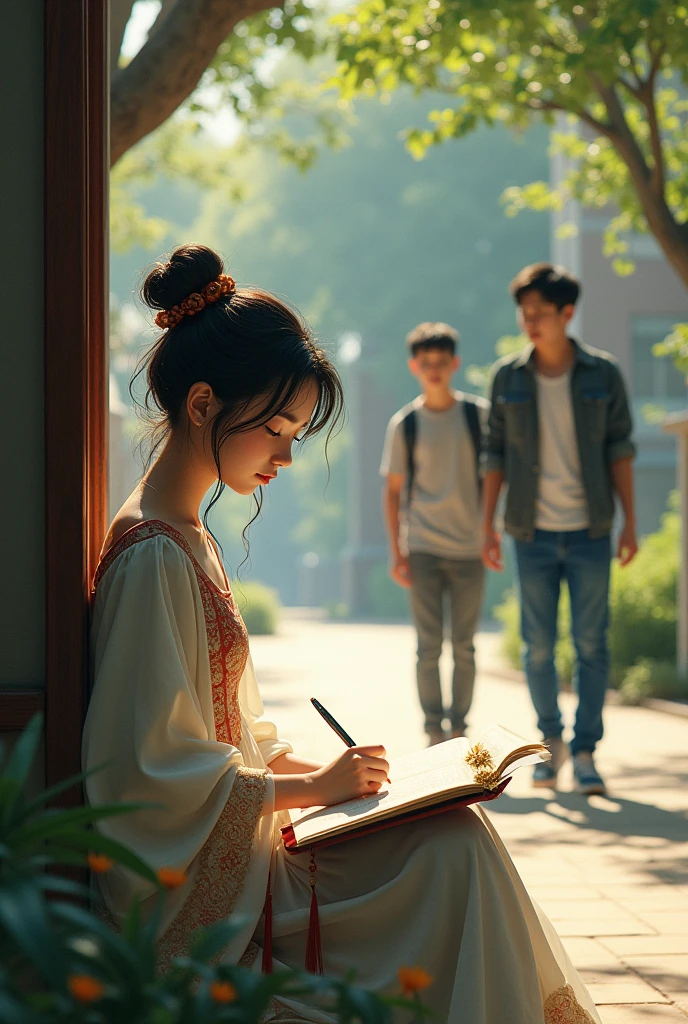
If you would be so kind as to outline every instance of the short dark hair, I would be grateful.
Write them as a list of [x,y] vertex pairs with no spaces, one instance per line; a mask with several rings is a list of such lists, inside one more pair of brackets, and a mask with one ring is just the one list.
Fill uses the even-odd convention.
[[433,349],[447,351],[455,355],[460,339],[458,331],[446,323],[438,322],[424,322],[415,327],[407,336],[406,343],[411,354],[414,358],[419,352]]
[[560,311],[565,305],[575,305],[581,293],[581,285],[579,280],[564,267],[545,262],[540,262],[525,267],[517,274],[511,283],[509,291],[519,306],[523,297],[528,291],[537,291],[546,301],[555,304]]

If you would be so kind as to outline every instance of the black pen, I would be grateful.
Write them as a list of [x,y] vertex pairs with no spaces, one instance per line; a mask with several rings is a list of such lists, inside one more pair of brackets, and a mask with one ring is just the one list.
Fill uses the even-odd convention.
[[[311,702],[316,710],[339,737],[348,747],[352,747],[357,746],[355,742],[350,736],[316,698],[311,698]],[[391,784],[391,780],[387,778],[387,783]]]

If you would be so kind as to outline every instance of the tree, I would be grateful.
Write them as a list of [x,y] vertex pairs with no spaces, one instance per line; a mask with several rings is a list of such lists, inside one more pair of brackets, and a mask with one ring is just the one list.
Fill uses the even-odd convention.
[[[269,50],[295,51],[310,60],[321,48],[312,27],[313,13],[306,0],[188,0],[158,0],[158,13],[139,52],[128,62],[121,55],[122,42],[136,0],[111,0],[111,165],[115,165],[130,148],[169,119],[185,103],[193,114],[204,110],[206,106],[228,105],[243,121],[251,121],[275,101],[275,95],[256,70]],[[327,141],[336,143],[338,137],[327,107],[313,111]],[[278,133],[271,138],[297,162],[303,162],[309,154]],[[286,90],[288,99],[297,104],[299,98],[298,82]],[[205,101],[196,91],[200,83],[212,100]]]
[[[478,0],[398,0],[362,0],[354,10],[336,17],[339,66],[335,82],[345,97],[377,92],[390,93],[406,82],[418,91],[434,90],[452,99],[450,104],[429,114],[430,126],[407,133],[408,148],[419,158],[429,146],[469,134],[481,123],[503,122],[519,130],[539,116],[552,125],[559,115],[582,130],[559,135],[556,143],[578,162],[557,190],[541,181],[507,193],[512,212],[521,207],[552,208],[572,197],[594,207],[617,206],[605,238],[607,254],[621,257],[629,248],[623,233],[649,230],[682,280],[688,287],[688,99],[688,5],[668,0],[494,0],[494,5]],[[616,269],[625,273],[633,269],[627,260],[617,260]]]

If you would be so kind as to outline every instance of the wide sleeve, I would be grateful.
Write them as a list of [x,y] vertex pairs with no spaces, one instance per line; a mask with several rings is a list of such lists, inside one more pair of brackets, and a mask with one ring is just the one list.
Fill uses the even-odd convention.
[[[91,638],[93,690],[83,735],[83,764],[86,771],[105,766],[85,781],[89,803],[145,802],[156,806],[102,822],[102,831],[129,846],[155,869],[169,865],[186,870],[205,845],[221,816],[233,819],[233,842],[249,851],[263,806],[273,804],[272,782],[265,771],[245,767],[240,749],[215,739],[207,641],[202,603],[191,562],[181,548],[165,536],[156,536],[136,543],[119,555],[100,580],[94,605]],[[140,900],[150,893],[150,885],[126,872],[113,881],[116,903],[126,903],[135,894]]]
[[245,669],[240,682],[239,691],[239,702],[243,716],[255,741],[264,762],[268,764],[282,754],[294,752],[291,744],[279,738],[276,726],[264,717],[264,709],[256,678],[251,656],[249,655]]

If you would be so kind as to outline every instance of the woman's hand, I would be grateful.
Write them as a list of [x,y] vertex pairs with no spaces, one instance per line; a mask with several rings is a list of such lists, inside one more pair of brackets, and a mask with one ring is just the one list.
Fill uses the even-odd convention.
[[356,746],[349,748],[329,764],[312,773],[313,788],[319,794],[317,804],[328,805],[339,803],[345,800],[378,792],[386,780],[390,764],[383,758],[386,752],[384,746]]
[[384,757],[385,747],[377,746],[356,746],[348,749],[329,764],[304,774],[274,774],[275,797],[273,810],[334,804],[360,796],[377,793],[386,780],[390,766]]

